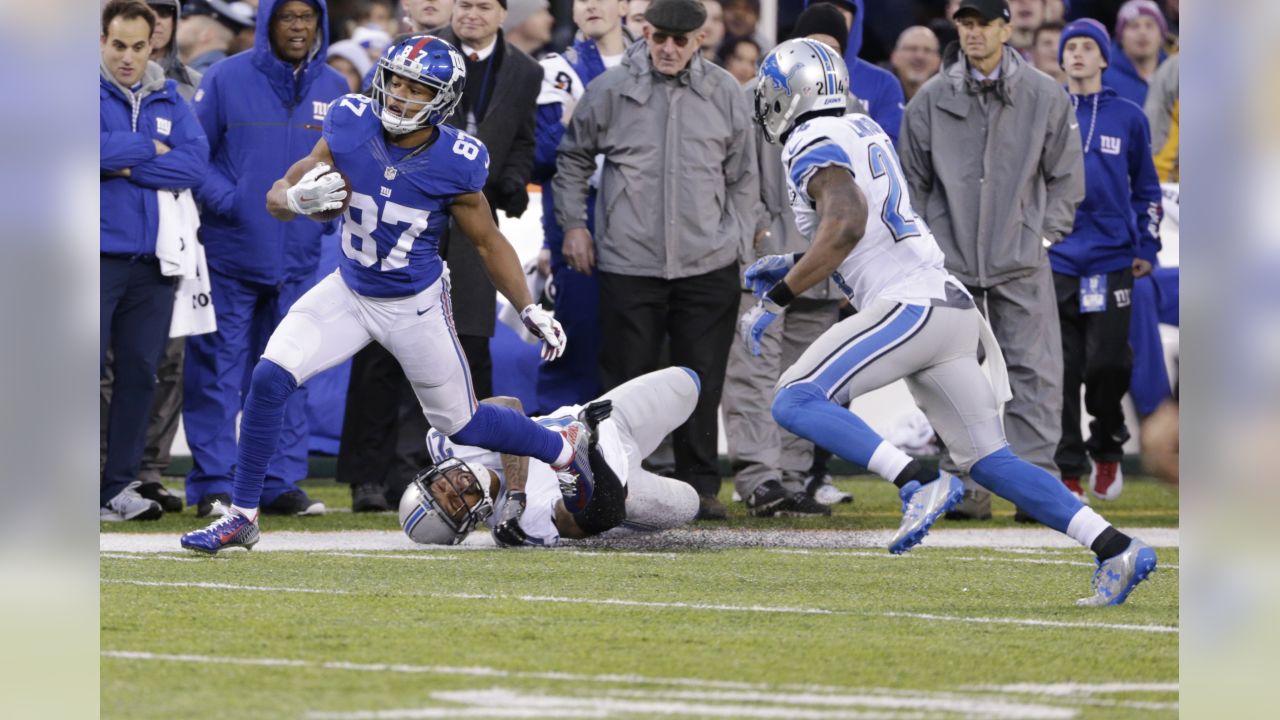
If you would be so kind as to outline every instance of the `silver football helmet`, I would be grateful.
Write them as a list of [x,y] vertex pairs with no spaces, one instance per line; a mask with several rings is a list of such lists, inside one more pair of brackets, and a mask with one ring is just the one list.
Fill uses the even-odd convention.
[[797,119],[810,112],[846,109],[849,77],[846,65],[836,52],[821,42],[804,38],[784,41],[767,55],[760,68],[755,88],[755,116],[770,143],[778,144],[794,126]]
[[462,460],[451,458],[420,472],[407,487],[399,505],[399,518],[401,527],[408,536],[417,543],[451,545],[460,543],[476,525],[487,519],[494,512],[489,490],[489,472],[485,469],[478,473]]

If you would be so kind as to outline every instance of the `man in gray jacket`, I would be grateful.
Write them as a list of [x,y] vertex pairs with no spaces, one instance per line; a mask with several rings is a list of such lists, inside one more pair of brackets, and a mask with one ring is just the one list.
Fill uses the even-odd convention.
[[[1054,454],[1061,432],[1062,375],[1063,361],[1054,287],[1046,247],[1069,234],[1077,207],[1084,195],[1084,169],[1079,130],[1067,91],[1004,45],[1010,34],[1008,4],[1003,0],[963,0],[954,14],[963,54],[954,43],[944,54],[943,70],[923,86],[905,109],[898,153],[909,183],[914,208],[923,208],[925,219],[946,256],[946,268],[985,301],[987,315],[1005,355],[1014,398],[1005,407],[1005,430],[1012,448],[1021,457],[1057,475]],[[961,507],[962,517],[989,517],[991,497],[968,480],[970,491]]]
[[[717,455],[718,407],[738,310],[738,267],[753,234],[758,196],[750,109],[734,77],[697,55],[706,11],[698,0],[656,0],[646,12],[645,42],[632,45],[622,63],[593,80],[579,101],[561,144],[554,183],[557,219],[565,230],[564,255],[570,268],[589,274],[598,263],[602,335],[601,378],[605,390],[657,368],[664,339],[670,341],[670,363],[695,370],[702,382],[700,398],[691,418],[673,434],[677,477],[693,485],[702,499],[700,517],[724,518],[724,506],[715,498],[720,486]],[[588,182],[595,171],[597,154],[604,156],[595,220],[595,243],[586,228]]]

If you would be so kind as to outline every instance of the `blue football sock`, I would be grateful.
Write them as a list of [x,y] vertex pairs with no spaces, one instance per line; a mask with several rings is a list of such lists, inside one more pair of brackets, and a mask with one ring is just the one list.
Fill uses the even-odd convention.
[[807,439],[845,459],[870,468],[871,458],[884,440],[858,416],[828,399],[822,389],[813,383],[801,383],[779,390],[772,405],[772,416],[784,429]]
[[1056,530],[1066,533],[1071,520],[1084,505],[1060,481],[1044,470],[1014,455],[1009,448],[1005,447],[986,456],[972,466],[970,474],[975,481],[995,494],[1008,500],[1040,522]]
[[232,505],[243,508],[257,508],[261,497],[267,466],[276,449],[281,432],[286,404],[290,396],[297,388],[297,383],[290,373],[265,357],[257,363],[252,374],[249,392],[244,404],[241,421],[237,464],[234,475],[232,495]]
[[474,446],[509,454],[533,457],[549,464],[555,463],[565,446],[559,433],[542,426],[511,408],[481,403],[466,426],[449,437],[457,444]]

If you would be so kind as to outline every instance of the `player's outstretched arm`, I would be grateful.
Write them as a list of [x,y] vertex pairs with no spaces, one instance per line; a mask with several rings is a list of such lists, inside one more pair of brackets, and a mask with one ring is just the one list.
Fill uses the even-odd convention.
[[807,192],[814,200],[819,221],[811,247],[782,280],[794,295],[798,295],[830,277],[865,234],[868,213],[866,199],[847,168],[828,166],[817,171],[807,184]]
[[[502,547],[516,547],[524,545],[527,535],[521,526],[520,521],[527,505],[526,491],[529,459],[524,456],[502,453],[500,458],[507,487],[507,500],[493,530],[494,539]],[[497,396],[484,399],[481,403],[511,408],[523,414],[523,406],[519,399],[507,396]]]
[[266,198],[267,210],[274,218],[284,221],[290,221],[299,214],[289,207],[288,196],[289,189],[300,182],[307,173],[320,162],[332,168],[335,162],[325,139],[321,138],[309,154],[296,162],[288,169],[285,175],[274,183]]

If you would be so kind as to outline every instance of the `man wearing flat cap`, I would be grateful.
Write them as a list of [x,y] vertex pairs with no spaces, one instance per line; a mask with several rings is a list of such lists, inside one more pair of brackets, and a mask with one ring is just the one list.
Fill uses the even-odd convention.
[[[946,269],[968,287],[987,314],[1008,366],[1013,398],[1003,409],[1007,441],[1018,456],[1058,476],[1054,457],[1061,433],[1063,362],[1056,294],[1046,246],[1060,241],[1072,231],[1076,209],[1084,196],[1084,168],[1080,133],[1069,95],[1056,81],[1036,70],[1006,43],[1012,32],[1006,0],[962,0],[952,17],[960,38],[944,50],[942,70],[922,86],[905,110],[898,150],[914,207],[922,213],[946,257]],[[990,517],[990,495],[968,480],[966,498],[956,510],[963,517]]]
[[[751,110],[734,77],[698,54],[707,13],[699,0],[656,0],[645,12],[644,42],[630,46],[621,64],[593,80],[579,101],[561,144],[554,184],[557,220],[565,231],[564,256],[571,269],[599,275],[602,338],[601,381],[606,390],[658,367],[660,349],[669,340],[670,364],[691,368],[701,379],[701,396],[691,418],[673,434],[677,478],[690,483],[701,497],[700,518],[723,519],[726,511],[716,498],[720,485],[717,460],[718,407],[738,309],[738,264],[751,244],[758,198]],[[598,153],[604,156],[595,215],[595,238],[587,229],[587,193]]]

